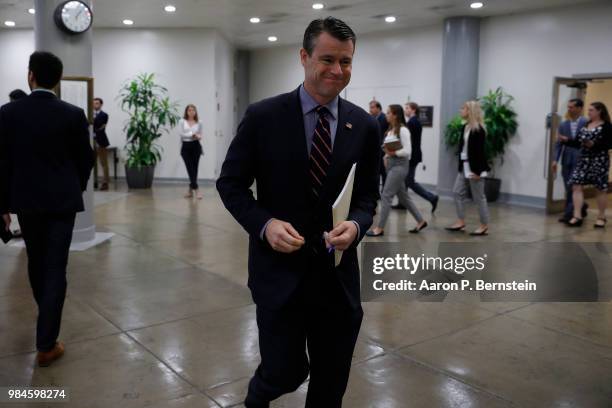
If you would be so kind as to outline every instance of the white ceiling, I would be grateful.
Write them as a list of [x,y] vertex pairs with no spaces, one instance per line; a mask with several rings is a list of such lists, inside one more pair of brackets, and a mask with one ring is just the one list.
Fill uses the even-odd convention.
[[[525,12],[542,9],[597,2],[597,0],[480,0],[486,5],[478,10],[469,9],[470,0],[324,0],[325,9],[317,11],[311,7],[317,0],[93,0],[94,27],[101,28],[119,27],[128,29],[147,28],[203,27],[220,29],[233,43],[242,48],[253,48],[300,43],[306,25],[314,18],[332,15],[344,20],[359,34],[402,28],[419,27],[440,23],[444,18],[465,15],[483,17]],[[34,5],[34,0],[0,0],[0,29],[9,29],[4,26],[5,19],[15,21],[17,28],[32,27],[34,18],[26,10]],[[176,13],[166,13],[162,8],[168,4],[176,5]],[[397,16],[396,23],[384,23],[384,17],[388,15]],[[254,16],[261,17],[262,23],[252,25],[248,20]],[[129,28],[122,24],[122,19],[131,19],[136,23]],[[266,40],[269,35],[278,36],[278,42],[271,44]]]

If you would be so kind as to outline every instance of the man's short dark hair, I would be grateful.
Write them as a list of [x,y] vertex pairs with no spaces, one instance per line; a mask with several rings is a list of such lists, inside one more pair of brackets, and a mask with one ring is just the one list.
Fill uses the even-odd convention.
[[94,101],[99,101],[99,102],[102,106],[104,103],[102,98],[97,97],[92,100]]
[[409,102],[405,105],[411,106],[409,107],[414,111],[416,115],[418,115],[420,110],[418,104],[414,102]]
[[380,110],[382,110],[382,107],[379,101],[375,100],[370,101],[370,104],[375,104],[376,107]]
[[10,101],[14,101],[20,99],[24,97],[27,97],[27,93],[24,91],[20,89],[15,89],[9,93],[9,97]]
[[356,36],[352,29],[343,21],[330,16],[324,19],[317,19],[312,21],[305,30],[303,41],[303,47],[309,56],[311,56],[316,44],[316,40],[323,31],[329,34],[333,37],[341,41],[346,41],[351,40],[355,47]]
[[574,98],[569,100],[570,103],[574,103],[575,106],[581,108],[584,106],[584,103],[582,99],[578,98]]
[[28,69],[32,72],[38,86],[48,89],[53,89],[59,82],[62,76],[63,70],[63,63],[57,56],[49,52],[43,51],[36,51],[30,56]]

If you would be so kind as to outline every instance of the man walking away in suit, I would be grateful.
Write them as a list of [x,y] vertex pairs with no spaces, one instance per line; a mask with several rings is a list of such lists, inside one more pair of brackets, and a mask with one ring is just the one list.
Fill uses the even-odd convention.
[[[380,130],[380,146],[382,146],[384,141],[385,136],[388,129],[388,123],[386,119],[386,115],[382,111],[382,107],[379,101],[375,100],[369,101],[369,112],[378,122]],[[382,148],[379,148],[380,152],[380,175],[382,179],[382,186],[381,191],[384,186],[386,179],[387,173],[382,159],[384,155]]]
[[[422,125],[418,118],[419,108],[418,104],[414,102],[409,102],[405,104],[404,111],[407,118],[407,126],[410,133],[411,149],[411,153],[409,163],[409,170],[405,182],[406,188],[412,189],[417,195],[430,202],[432,215],[437,208],[439,197],[422,187],[415,179],[417,166],[422,160],[421,139],[422,141]],[[392,208],[399,209],[404,209],[403,205],[399,204]]]
[[10,224],[9,213],[16,213],[23,233],[28,259],[28,274],[34,297],[38,307],[37,333],[36,337],[37,361],[40,366],[47,366],[64,354],[64,345],[57,341],[66,291],[66,268],[76,213],[84,210],[82,193],[86,188],[93,164],[93,151],[90,144],[88,122],[82,109],[59,100],[52,91],[60,81],[63,69],[62,61],[52,53],[38,51],[32,54],[29,61],[28,82],[32,91],[29,96],[0,107],[0,211],[6,223]]
[[109,176],[108,157],[108,153],[107,149],[110,144],[106,132],[106,128],[109,117],[106,112],[102,111],[103,101],[101,98],[94,98],[93,104],[94,110],[94,138],[96,145],[96,153],[102,166],[103,172],[103,180],[99,190],[104,191],[108,190]]
[[[261,362],[250,382],[245,404],[249,408],[268,407],[270,402],[284,394],[296,390],[310,374],[306,408],[340,408],[348,380],[352,357],[363,314],[361,306],[359,272],[356,247],[371,224],[378,196],[379,156],[380,143],[378,126],[375,119],[362,109],[338,96],[349,83],[355,44],[355,34],[344,22],[332,17],[312,21],[305,31],[300,57],[305,73],[304,82],[295,91],[264,100],[249,106],[228,151],[217,185],[222,200],[229,211],[249,234],[249,285],[256,307]],[[348,220],[333,225],[331,206],[341,191],[354,162],[357,166]],[[341,263],[335,268],[333,246],[343,252]],[[249,188],[256,180],[257,200]]]

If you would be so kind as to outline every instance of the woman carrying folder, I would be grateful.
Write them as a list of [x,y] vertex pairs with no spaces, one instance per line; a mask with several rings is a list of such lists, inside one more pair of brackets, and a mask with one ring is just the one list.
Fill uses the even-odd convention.
[[410,212],[417,222],[417,227],[408,231],[412,233],[418,233],[428,225],[415,205],[409,196],[405,184],[405,180],[409,170],[410,146],[410,136],[406,124],[403,108],[399,105],[390,105],[387,110],[386,115],[389,125],[389,129],[386,134],[382,148],[385,153],[384,160],[387,171],[387,176],[381,198],[381,211],[378,226],[371,230],[366,232],[366,236],[375,237],[384,236],[384,228],[391,209],[393,197],[397,195],[400,203]]

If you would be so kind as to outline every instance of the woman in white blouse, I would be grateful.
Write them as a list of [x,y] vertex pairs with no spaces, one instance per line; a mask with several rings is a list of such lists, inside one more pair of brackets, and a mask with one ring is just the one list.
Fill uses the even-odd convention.
[[198,178],[198,173],[199,161],[202,154],[202,147],[200,141],[202,138],[202,125],[199,121],[196,107],[192,103],[186,106],[183,119],[180,120],[178,124],[182,143],[181,152],[181,156],[184,161],[190,181],[189,192],[184,196],[191,199],[195,194],[198,199],[202,199],[202,195],[199,191],[197,182]]
[[409,170],[410,148],[410,136],[406,125],[404,113],[402,106],[398,105],[390,105],[387,110],[386,117],[389,124],[389,129],[386,134],[382,148],[385,153],[384,159],[387,172],[387,176],[381,198],[381,209],[380,216],[377,227],[371,230],[366,232],[367,236],[375,237],[384,235],[384,228],[391,209],[393,197],[397,195],[400,203],[410,212],[417,222],[417,226],[408,232],[414,233],[418,233],[428,225],[415,205],[409,196],[405,184],[405,180]]

